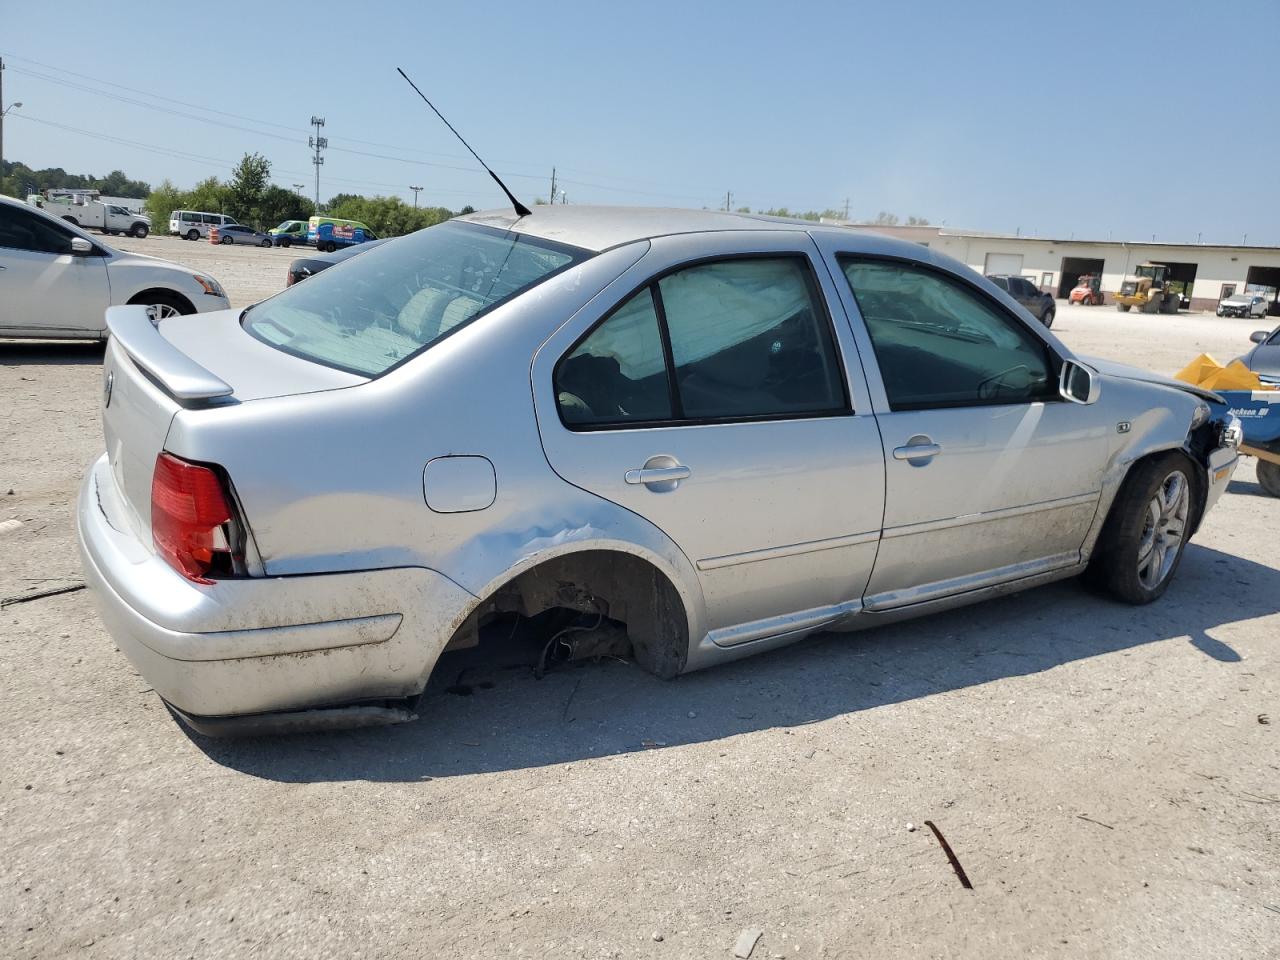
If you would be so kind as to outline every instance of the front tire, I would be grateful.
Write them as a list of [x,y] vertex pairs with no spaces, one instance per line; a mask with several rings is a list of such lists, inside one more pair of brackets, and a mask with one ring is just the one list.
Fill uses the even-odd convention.
[[149,228],[144,224],[135,224],[131,231],[132,236],[138,239],[143,239],[147,237],[149,233]]
[[228,245],[234,242],[232,237],[228,236],[224,236],[219,239],[219,243],[224,245]]
[[1131,308],[1130,305],[1117,303],[1116,307],[1117,311],[1126,313],[1130,311]]
[[141,303],[155,308],[156,320],[161,320],[174,316],[191,314],[196,312],[192,304],[180,295],[161,290],[135,297],[130,303]]
[[1046,329],[1051,329],[1055,319],[1055,311],[1051,309],[1046,311],[1042,318],[1042,322]]
[[278,242],[280,247],[288,249],[291,245],[291,240],[287,237],[283,237]]
[[1099,540],[1089,570],[1090,579],[1118,599],[1134,605],[1143,605],[1158,599],[1165,591],[1175,575],[1190,535],[1197,525],[1199,503],[1193,464],[1182,454],[1169,453],[1142,461],[1134,467],[1113,505]]
[[259,244],[259,246],[264,247],[272,247],[272,241],[268,238],[264,238]]
[[1257,464],[1257,475],[1259,483],[1265,492],[1274,497],[1280,498],[1280,465],[1260,459]]

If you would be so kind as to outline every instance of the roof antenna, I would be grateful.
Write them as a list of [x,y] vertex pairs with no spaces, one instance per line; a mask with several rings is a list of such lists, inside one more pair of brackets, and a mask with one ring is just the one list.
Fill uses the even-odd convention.
[[517,199],[493,170],[489,168],[458,132],[413,82],[401,68],[395,68],[415,91],[484,168],[507,196],[519,217],[530,216],[532,212]]

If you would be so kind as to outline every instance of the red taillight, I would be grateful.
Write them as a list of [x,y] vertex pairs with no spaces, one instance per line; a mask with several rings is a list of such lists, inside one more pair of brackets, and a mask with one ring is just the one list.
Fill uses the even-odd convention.
[[208,467],[187,462],[163,451],[156,459],[152,488],[152,530],[154,543],[161,556],[188,579],[200,583],[212,583],[207,574],[216,567],[230,571],[231,547],[224,526],[232,520],[233,514],[218,474]]

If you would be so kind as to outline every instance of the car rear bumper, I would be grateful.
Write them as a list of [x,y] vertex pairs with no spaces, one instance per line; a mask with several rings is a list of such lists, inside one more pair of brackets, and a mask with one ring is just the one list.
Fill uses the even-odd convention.
[[90,470],[79,496],[77,523],[84,572],[103,621],[117,646],[162,698],[184,715],[207,721],[252,715],[305,711],[382,699],[398,699],[420,693],[438,656],[471,609],[475,598],[448,578],[427,568],[409,567],[305,576],[246,578],[197,585],[180,576],[122,524],[115,485],[105,454]]

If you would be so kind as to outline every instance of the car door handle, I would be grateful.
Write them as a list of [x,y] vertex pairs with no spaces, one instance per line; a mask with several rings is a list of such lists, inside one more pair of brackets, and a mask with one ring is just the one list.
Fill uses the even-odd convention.
[[911,443],[907,445],[895,448],[892,452],[895,459],[908,461],[925,460],[931,459],[941,453],[942,449],[940,445],[931,442]]
[[691,471],[689,467],[684,465],[677,465],[666,467],[650,467],[628,470],[624,475],[625,482],[632,485],[665,483],[683,480],[691,477]]

